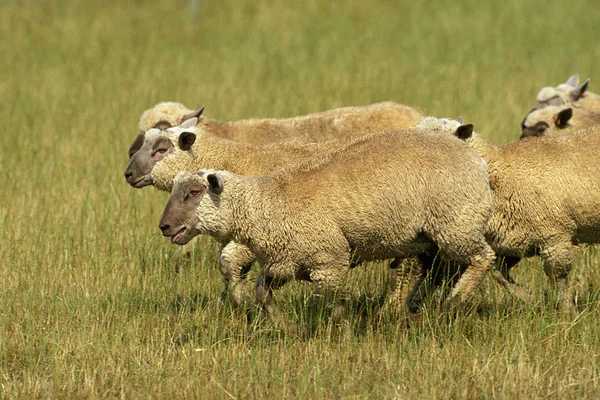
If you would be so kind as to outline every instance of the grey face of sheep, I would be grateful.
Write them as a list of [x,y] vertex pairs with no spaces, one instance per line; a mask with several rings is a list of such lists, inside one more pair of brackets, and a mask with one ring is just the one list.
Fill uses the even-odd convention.
[[[137,151],[141,149],[145,138],[145,130],[140,129],[136,138],[130,147],[129,152],[129,157],[130,159]],[[183,115],[178,119],[178,124],[181,124],[188,120],[195,118],[199,118],[203,112],[205,107],[203,106],[199,109]],[[174,126],[169,121],[163,120],[159,120],[149,129],[153,129],[165,130]]]
[[[157,135],[149,139],[145,137],[139,149],[133,151],[130,148],[130,158],[128,166],[125,171],[124,175],[128,183],[135,188],[141,188],[152,184],[152,178],[151,174],[152,170],[157,163],[174,151],[174,146],[168,137]],[[139,146],[139,135],[132,147],[137,143]]]
[[[585,94],[588,89],[590,82],[589,77],[585,82],[578,86],[579,78],[577,74],[572,75],[564,85],[560,85],[557,89],[562,86],[564,88],[560,90],[565,91],[564,87],[568,87],[568,93],[566,93],[566,96],[570,102],[575,102],[581,99]],[[565,104],[567,100],[562,98],[559,93],[556,93],[556,96],[546,99],[542,101],[538,100],[537,104],[535,105],[534,109],[541,109],[547,106],[560,106]]]
[[[535,137],[544,136],[546,132],[550,127],[548,123],[544,121],[540,121],[536,122],[533,126],[526,126],[527,115],[521,124],[522,130],[522,134],[520,137],[520,139],[531,137]],[[569,126],[568,122],[572,116],[573,112],[571,108],[566,109],[562,110],[554,116],[553,121],[554,126],[558,129],[563,129]]]
[[180,116],[177,120],[175,125],[172,125],[169,121],[165,120],[161,120],[155,123],[152,127],[157,129],[164,130],[183,123],[183,122],[193,118],[199,118],[203,112],[205,107],[204,106],[199,109]]
[[222,193],[223,187],[223,182],[221,178],[214,174],[208,174],[205,181],[202,177],[204,172],[196,172],[191,175],[191,177],[184,182],[175,182],[171,194],[159,223],[159,227],[164,237],[170,237],[173,244],[184,245],[201,232],[196,227],[200,221],[197,213],[197,209],[202,199],[209,191],[218,194]]

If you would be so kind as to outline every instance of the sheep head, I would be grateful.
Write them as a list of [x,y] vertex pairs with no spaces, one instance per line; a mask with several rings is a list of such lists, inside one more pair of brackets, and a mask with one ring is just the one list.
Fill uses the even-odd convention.
[[127,182],[132,186],[136,188],[141,188],[153,184],[152,171],[157,163],[161,161],[170,154],[174,153],[177,150],[175,146],[177,138],[183,130],[195,127],[198,118],[193,118],[186,121],[178,127],[166,130],[166,131],[154,128],[144,133],[140,133],[132,145],[129,151],[130,160],[124,174]]
[[568,107],[549,106],[538,110],[536,109],[532,110],[524,119],[521,124],[522,132],[520,139],[531,137],[537,137],[545,135],[551,131],[561,130],[569,127],[569,121],[573,114],[572,108]]
[[181,103],[175,102],[162,102],[147,110],[142,113],[138,126],[140,131],[144,132],[154,128],[163,130],[180,125],[185,121],[194,117],[199,118],[204,110],[204,106],[197,110],[191,110]]
[[578,74],[573,74],[566,82],[555,87],[546,87],[542,88],[536,97],[537,102],[531,111],[541,109],[550,106],[560,106],[570,104],[578,101],[584,96],[589,86],[590,82],[589,78],[579,86],[579,78]]
[[219,195],[223,189],[223,179],[214,171],[208,171],[204,170],[196,172],[180,171],[174,179],[172,191],[159,223],[163,236],[170,237],[173,244],[183,245],[187,243],[198,234],[205,233],[200,227],[201,223],[198,213],[198,209],[207,195],[214,194]]

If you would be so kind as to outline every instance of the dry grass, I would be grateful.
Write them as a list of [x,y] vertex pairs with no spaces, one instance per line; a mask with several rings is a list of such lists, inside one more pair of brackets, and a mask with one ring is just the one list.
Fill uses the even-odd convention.
[[295,337],[271,331],[254,310],[246,314],[216,304],[221,287],[215,244],[207,238],[189,259],[177,258],[177,250],[161,237],[156,225],[167,196],[153,189],[131,190],[122,177],[140,113],[160,100],[178,100],[193,108],[206,103],[206,114],[221,119],[295,115],[342,106],[396,100],[437,116],[462,116],[495,143],[518,138],[520,121],[541,86],[559,83],[576,71],[597,81],[600,65],[600,9],[594,1],[552,2],[511,0],[486,4],[474,1],[376,2],[305,1],[293,4],[283,0],[243,2],[237,0],[156,2],[0,1],[0,115],[4,128],[0,140],[0,221],[2,229],[0,280],[0,396],[8,398],[120,397],[125,398],[516,398],[598,398],[600,373],[599,275],[595,249],[588,249],[577,262],[584,300],[578,316],[566,315],[553,308],[553,295],[536,258],[522,263],[517,278],[534,291],[534,303],[518,303],[489,280],[466,312],[449,319],[439,315],[431,304],[405,330],[392,319],[373,323],[391,279],[380,263],[350,273],[358,293],[353,297],[350,334],[334,338],[326,332],[329,310],[312,297],[308,285],[293,284],[276,295],[285,312],[304,326]]

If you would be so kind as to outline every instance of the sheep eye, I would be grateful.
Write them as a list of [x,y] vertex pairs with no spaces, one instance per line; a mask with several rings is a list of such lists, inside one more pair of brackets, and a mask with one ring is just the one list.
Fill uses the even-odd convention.
[[200,191],[198,190],[191,190],[189,194],[191,195],[189,196],[195,197],[199,195],[200,193]]
[[540,126],[537,131],[539,132],[537,133],[541,133],[540,134],[545,132],[546,128],[545,126]]
[[158,149],[151,155],[154,156],[157,154],[163,154],[167,152],[167,149],[163,148],[159,148],[161,149]]

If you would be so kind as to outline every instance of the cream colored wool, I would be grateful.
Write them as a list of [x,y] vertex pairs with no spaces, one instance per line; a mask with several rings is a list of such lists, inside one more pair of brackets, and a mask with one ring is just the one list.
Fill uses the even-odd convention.
[[[423,115],[413,108],[392,102],[382,102],[364,106],[344,107],[297,117],[277,119],[254,119],[224,122],[200,116],[198,124],[203,130],[216,136],[238,142],[258,144],[270,144],[276,142],[290,142],[305,143],[349,137],[358,137],[375,131],[401,129],[413,127],[419,122]],[[140,118],[139,127],[143,132],[158,127],[163,129],[181,124],[185,115],[189,115],[192,111],[182,104],[174,102],[162,102],[144,112]]]
[[[350,265],[352,255],[363,261],[415,256],[424,252],[440,249],[446,258],[469,266],[449,295],[449,304],[467,299],[483,278],[494,258],[492,250],[485,241],[484,230],[492,211],[492,197],[485,161],[462,141],[454,137],[424,131],[408,130],[373,134],[353,141],[329,153],[297,166],[269,175],[246,177],[223,171],[216,173],[223,183],[222,194],[209,190],[199,202],[197,212],[188,222],[202,234],[208,234],[222,241],[230,240],[247,245],[257,257],[261,265],[257,289],[257,299],[268,311],[274,312],[270,301],[272,289],[292,279],[312,280],[318,291],[343,291],[344,277]],[[161,221],[166,224],[175,194],[186,190],[186,184],[206,184],[207,173],[180,172],[175,178],[173,193]]]
[[[145,133],[146,140],[152,141],[160,136],[168,138],[174,144],[174,151],[156,164],[152,170],[152,183],[158,190],[171,191],[174,176],[181,170],[199,170],[207,167],[226,170],[239,174],[248,175],[257,175],[266,174],[288,166],[309,160],[318,155],[328,153],[335,148],[351,142],[353,139],[336,140],[307,144],[297,144],[285,143],[265,145],[258,145],[238,143],[220,138],[206,132],[200,126],[189,128],[174,127],[163,131],[156,129],[152,129]],[[251,252],[243,245],[232,243],[221,242],[223,246],[220,261],[226,287],[231,291],[235,304],[239,305],[246,302],[242,282],[243,275],[242,271],[249,269],[255,259]],[[179,148],[178,143],[179,136],[184,132],[192,132],[196,134],[196,140],[189,151],[184,151]],[[398,282],[398,286],[407,287],[407,282]]]
[[[591,244],[600,242],[600,158],[597,153],[600,146],[600,128],[596,127],[568,134],[548,136],[514,142],[499,147],[488,143],[475,133],[467,141],[488,163],[490,180],[494,190],[494,212],[486,231],[487,240],[498,255],[519,259],[539,253],[545,264],[545,271],[549,278],[561,288],[565,297],[565,307],[572,307],[567,279],[573,260],[574,244]],[[506,278],[510,279],[506,270]]]

